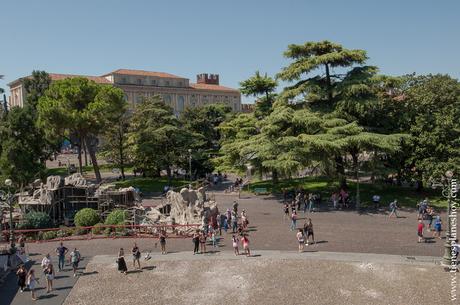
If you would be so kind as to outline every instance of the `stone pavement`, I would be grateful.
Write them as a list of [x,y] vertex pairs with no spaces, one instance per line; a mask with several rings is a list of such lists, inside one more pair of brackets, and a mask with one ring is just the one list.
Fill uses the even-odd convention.
[[430,257],[417,257],[412,261],[402,256],[347,253],[298,253],[291,251],[254,251],[254,257],[235,256],[230,250],[214,254],[192,255],[181,252],[165,255],[155,254],[150,261],[142,261],[142,270],[133,270],[126,275],[120,274],[116,269],[115,256],[96,256],[88,263],[87,270],[89,276],[80,278],[64,303],[66,305],[133,304],[133,300],[138,304],[207,304],[211,305],[240,304],[345,304],[362,305],[375,304],[396,305],[427,304],[434,305],[449,304],[449,275],[433,262],[437,259]]
[[[73,272],[71,267],[67,261],[64,270],[60,272],[56,272],[55,280],[53,282],[54,290],[49,293],[46,293],[46,280],[42,272],[41,264],[42,256],[37,254],[33,254],[29,256],[31,260],[27,265],[28,269],[32,266],[35,270],[40,282],[36,291],[36,296],[38,296],[38,300],[34,302],[31,299],[30,291],[26,290],[22,294],[18,288],[16,277],[14,273],[9,274],[4,284],[0,286],[0,305],[14,305],[35,304],[58,305],[62,304],[74,286],[78,279],[78,277],[73,277]],[[82,257],[79,267],[80,276],[86,276],[84,269],[90,259],[87,257]],[[53,266],[58,270],[57,266],[58,264],[56,256],[52,256]]]

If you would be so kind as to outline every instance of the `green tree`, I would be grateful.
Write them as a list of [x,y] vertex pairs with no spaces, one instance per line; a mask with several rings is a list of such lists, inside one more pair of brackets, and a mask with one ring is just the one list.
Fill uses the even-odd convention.
[[100,150],[100,155],[104,157],[105,160],[108,160],[120,167],[121,174],[123,181],[125,178],[125,165],[131,161],[128,151],[128,135],[130,120],[130,113],[124,113],[115,121],[113,125],[109,126],[108,127],[102,137],[103,143]]
[[169,183],[172,178],[172,171],[174,166],[185,163],[188,157],[188,150],[194,139],[194,135],[182,128],[178,119],[174,114],[173,109],[167,105],[157,96],[151,98],[145,99],[137,105],[132,117],[129,138],[130,151],[133,157],[136,167],[142,169],[144,173],[155,173],[159,175],[162,169],[166,171]]
[[82,77],[76,77],[57,81],[51,84],[45,95],[40,98],[38,106],[39,120],[39,124],[46,132],[48,136],[67,138],[77,144],[79,149],[79,159],[80,173],[82,170],[81,149],[84,141],[89,152],[97,181],[101,182],[101,177],[96,157],[97,137],[109,126],[113,125],[120,116],[125,111],[126,103],[124,99],[122,90],[108,85],[101,85]]
[[[287,58],[294,61],[286,67],[276,76],[283,81],[296,82],[293,86],[286,87],[282,96],[288,99],[292,99],[303,94],[308,102],[327,102],[328,106],[332,105],[334,101],[336,87],[341,78],[341,74],[333,74],[332,70],[338,68],[347,68],[357,64],[363,64],[367,58],[365,50],[353,50],[345,49],[342,45],[328,41],[322,41],[318,42],[307,42],[301,45],[291,44],[283,54]],[[319,69],[324,69],[325,74],[302,79],[303,76]]]
[[34,70],[31,75],[31,76],[24,79],[23,85],[26,91],[26,104],[36,110],[39,99],[44,95],[46,91],[49,87],[51,83],[51,79],[48,73],[44,71],[38,71]]
[[431,75],[415,77],[410,77],[408,81],[408,86],[404,93],[404,101],[411,105],[409,111],[410,119],[411,149],[412,153],[408,161],[409,165],[414,168],[419,179],[427,181],[431,178],[436,179],[443,176],[447,170],[451,170],[456,174],[460,173],[460,85],[458,81],[447,75],[441,75]]
[[255,71],[255,75],[244,81],[240,82],[240,90],[244,95],[258,97],[262,95],[264,96],[258,101],[256,101],[256,116],[259,117],[264,116],[270,113],[275,96],[273,94],[277,86],[277,82],[266,74],[263,76],[261,76],[259,71]]
[[11,179],[19,186],[24,186],[35,179],[40,177],[44,169],[43,148],[41,141],[39,140],[42,135],[35,126],[35,116],[29,107],[14,107],[6,114],[0,124],[0,171],[2,175]]

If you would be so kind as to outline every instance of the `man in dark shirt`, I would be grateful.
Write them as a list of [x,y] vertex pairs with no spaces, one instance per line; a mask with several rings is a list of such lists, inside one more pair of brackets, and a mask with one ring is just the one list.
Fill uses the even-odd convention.
[[65,256],[68,252],[68,250],[65,246],[64,247],[62,242],[60,242],[60,246],[58,248],[57,246],[56,252],[58,255],[58,264],[59,272],[60,270],[61,272],[64,267],[65,260]]

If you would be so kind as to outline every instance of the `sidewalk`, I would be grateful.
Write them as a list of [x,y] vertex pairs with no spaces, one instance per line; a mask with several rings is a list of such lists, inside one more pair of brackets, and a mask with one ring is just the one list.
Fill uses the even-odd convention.
[[[40,282],[36,290],[37,301],[33,302],[31,299],[30,291],[27,290],[21,293],[18,288],[16,275],[12,271],[7,277],[4,284],[0,285],[0,305],[16,305],[35,304],[58,305],[62,304],[77,281],[79,277],[73,277],[72,267],[67,262],[64,270],[60,272],[56,272],[55,280],[53,282],[54,290],[49,293],[46,293],[46,280],[42,272],[42,269],[40,265],[42,257],[38,255],[31,255],[31,260],[32,266],[35,270]],[[83,257],[78,269],[80,276],[85,276],[84,270],[87,264],[91,259],[87,257]],[[53,264],[56,270],[58,270],[57,257],[52,255]],[[30,270],[31,264],[30,263],[26,265]]]

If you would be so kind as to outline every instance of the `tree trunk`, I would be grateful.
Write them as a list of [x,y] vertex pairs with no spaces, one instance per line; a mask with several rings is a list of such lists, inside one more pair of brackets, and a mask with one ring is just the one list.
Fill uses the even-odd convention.
[[347,189],[347,184],[345,175],[344,164],[342,156],[335,156],[336,170],[336,172],[339,178],[340,188]]
[[87,137],[85,137],[85,142],[87,149],[88,149],[96,179],[96,183],[100,183],[102,180],[99,167],[97,162],[96,153],[96,149],[95,145],[92,144],[95,144],[90,142],[94,142],[89,139],[91,136]]
[[82,174],[83,174],[82,165],[82,137],[79,138],[78,151],[78,155],[79,169],[79,173]]
[[356,208],[359,208],[360,204],[360,197],[359,180],[358,153],[351,153],[352,158],[353,162],[354,175],[355,177],[357,187],[356,188]]
[[172,179],[171,169],[169,165],[166,168],[167,176],[168,180],[168,184],[170,187]]
[[124,158],[123,139],[123,135],[121,127],[120,126],[119,135],[119,139],[118,137],[119,143],[118,142],[119,150],[119,163],[121,172],[122,180],[125,180],[124,162]]
[[277,184],[278,182],[278,174],[277,170],[273,170],[272,173],[272,180],[273,184]]
[[325,64],[326,76],[326,82],[327,90],[328,100],[329,104],[332,104],[333,95],[332,94],[332,86],[331,81],[329,68],[329,64],[327,63]]
[[85,167],[89,166],[88,165],[87,152],[87,150],[86,143],[84,142],[82,143],[83,147],[84,157]]

